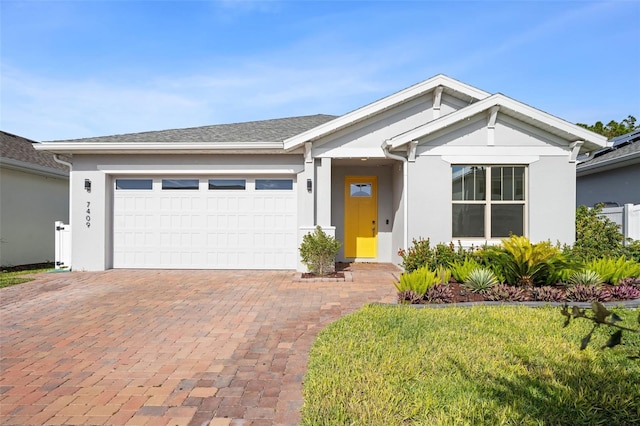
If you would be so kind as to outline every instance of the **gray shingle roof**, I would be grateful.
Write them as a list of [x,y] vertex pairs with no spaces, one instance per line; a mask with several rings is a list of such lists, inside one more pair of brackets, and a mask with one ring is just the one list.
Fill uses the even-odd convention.
[[52,142],[95,142],[99,143],[118,142],[122,143],[131,142],[135,143],[182,142],[188,142],[192,143],[205,142],[279,142],[332,120],[337,116],[319,114],[317,115],[305,116],[217,125],[189,128],[165,130],[78,139]]
[[54,161],[52,153],[41,151],[37,151],[33,148],[33,144],[37,142],[6,132],[0,130],[0,157],[39,166],[69,172],[68,168]]
[[596,152],[593,157],[577,165],[578,172],[581,168],[590,167],[590,168],[602,163],[608,163],[620,158],[629,156],[640,157],[640,129],[625,135],[610,140],[614,142],[614,146],[600,151]]

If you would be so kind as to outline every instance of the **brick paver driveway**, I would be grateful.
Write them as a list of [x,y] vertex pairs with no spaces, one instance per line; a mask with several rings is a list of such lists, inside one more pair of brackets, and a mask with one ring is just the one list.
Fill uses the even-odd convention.
[[115,270],[94,273],[84,272],[39,274],[36,281],[0,290],[0,424],[166,424],[171,425],[298,424],[302,399],[302,381],[310,347],[317,333],[329,323],[369,302],[394,300],[392,265],[354,265],[353,282],[295,282],[295,273],[284,271],[179,271]]

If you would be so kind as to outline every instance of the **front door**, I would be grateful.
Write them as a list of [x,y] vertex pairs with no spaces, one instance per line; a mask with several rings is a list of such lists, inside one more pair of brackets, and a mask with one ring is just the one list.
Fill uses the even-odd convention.
[[378,229],[377,214],[377,176],[346,176],[345,181],[345,207],[344,240],[344,257],[349,258],[377,258],[377,233]]

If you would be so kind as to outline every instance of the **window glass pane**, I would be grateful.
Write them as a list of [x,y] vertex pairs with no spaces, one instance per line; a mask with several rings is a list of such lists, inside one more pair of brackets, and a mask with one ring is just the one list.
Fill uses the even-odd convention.
[[486,188],[486,168],[484,167],[473,166],[472,168],[474,173],[474,196],[473,200],[485,200]]
[[485,208],[485,204],[453,204],[453,221],[452,234],[454,238],[475,237],[484,237],[484,230]]
[[372,185],[368,183],[351,183],[350,186],[350,197],[371,197],[372,193]]
[[162,179],[162,190],[199,190],[199,179]]
[[524,200],[525,176],[525,167],[514,167],[514,200]]
[[116,190],[152,190],[152,179],[116,179]]
[[516,235],[523,235],[524,215],[524,205],[520,204],[495,204],[491,206],[491,238],[502,238],[507,237],[511,234]]
[[208,184],[209,190],[244,190],[246,187],[246,180],[242,179],[209,179]]
[[293,180],[289,179],[256,179],[255,184],[255,190],[293,190]]
[[452,200],[463,200],[463,184],[464,166],[452,166]]
[[503,187],[502,186],[502,168],[498,167],[494,167],[491,171],[491,200],[502,200]]

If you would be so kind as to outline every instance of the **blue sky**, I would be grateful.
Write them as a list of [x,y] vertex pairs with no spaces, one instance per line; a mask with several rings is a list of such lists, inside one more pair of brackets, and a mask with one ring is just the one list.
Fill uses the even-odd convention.
[[571,122],[620,121],[630,114],[640,119],[640,1],[533,1],[489,2],[389,1],[58,1],[2,0],[0,4],[1,34],[0,129],[39,141],[77,138],[275,118],[319,113],[340,115],[441,73],[489,92],[499,92]]

